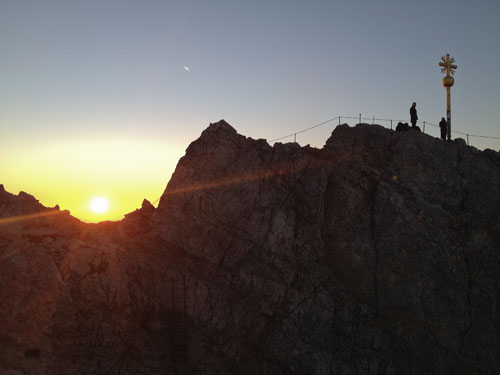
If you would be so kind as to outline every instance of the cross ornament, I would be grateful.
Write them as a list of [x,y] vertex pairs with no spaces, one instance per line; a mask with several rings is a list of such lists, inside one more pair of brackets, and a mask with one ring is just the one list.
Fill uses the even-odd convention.
[[442,66],[441,72],[446,74],[447,77],[451,75],[454,75],[455,71],[456,68],[457,70],[457,65],[453,64],[455,63],[455,59],[448,54],[445,55],[447,56],[442,56],[441,59],[443,61],[438,64],[441,68]]

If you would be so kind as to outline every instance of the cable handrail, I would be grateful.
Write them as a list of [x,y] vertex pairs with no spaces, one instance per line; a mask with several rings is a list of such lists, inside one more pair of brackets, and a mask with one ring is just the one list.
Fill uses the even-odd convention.
[[[382,121],[391,122],[391,130],[392,128],[392,122],[401,122],[405,124],[406,120],[394,119],[383,119],[372,117],[362,117],[360,113],[360,116],[356,117],[350,116],[337,116],[328,120],[314,125],[296,132],[280,137],[271,140],[268,142],[275,142],[287,138],[294,136],[294,141],[296,141],[296,135],[303,133],[320,126],[324,125],[337,119],[339,120],[339,126],[342,119],[352,119],[359,120],[360,124],[362,120],[372,121],[372,125],[376,121]],[[469,137],[474,137],[488,139],[500,139],[500,137],[494,136],[489,136],[481,135],[466,133],[459,131],[453,130],[450,132],[466,136],[467,138],[467,144],[469,144]],[[440,127],[435,124],[425,121],[417,121],[417,123],[423,124],[423,132],[425,132],[425,126],[428,125],[438,128]]]
[[291,136],[295,136],[298,134],[300,134],[315,128],[323,125],[330,122],[335,120],[339,118],[341,116],[336,116],[336,117],[318,124],[314,125],[300,131],[281,137],[268,141],[271,142],[275,142],[275,141],[290,137]]

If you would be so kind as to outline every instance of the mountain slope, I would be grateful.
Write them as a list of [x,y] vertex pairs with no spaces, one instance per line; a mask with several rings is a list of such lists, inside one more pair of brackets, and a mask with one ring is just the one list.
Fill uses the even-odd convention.
[[[321,150],[290,143],[269,146],[265,140],[254,140],[238,134],[228,123],[222,121],[211,125],[187,149],[165,191],[156,210],[147,203],[118,223],[78,224],[57,239],[36,241],[20,232],[8,231],[12,224],[0,226],[0,297],[0,318],[10,323],[0,338],[8,349],[0,357],[0,368],[40,374],[44,368],[54,373],[85,373],[326,374],[494,374],[500,369],[498,298],[499,293],[500,187],[500,154],[489,150],[481,152],[457,142],[445,142],[417,132],[394,132],[375,125],[338,126]],[[33,324],[25,326],[27,311],[33,311]],[[29,295],[44,295],[32,301]],[[37,274],[38,266],[47,271]],[[39,317],[34,311],[46,311]]]

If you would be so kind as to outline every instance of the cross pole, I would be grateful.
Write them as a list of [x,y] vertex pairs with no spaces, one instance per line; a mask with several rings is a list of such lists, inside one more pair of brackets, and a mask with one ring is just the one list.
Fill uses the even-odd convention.
[[447,88],[446,89],[447,95],[447,139],[450,140],[451,138],[451,100],[450,89],[454,84],[454,78],[451,76],[455,74],[455,69],[457,69],[457,65],[454,64],[455,60],[448,54],[441,57],[441,61],[438,65],[442,68],[441,72],[446,74],[442,81],[443,87]]

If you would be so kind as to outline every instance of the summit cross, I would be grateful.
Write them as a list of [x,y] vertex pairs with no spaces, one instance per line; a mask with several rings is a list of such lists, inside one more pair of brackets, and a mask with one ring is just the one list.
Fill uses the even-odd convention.
[[442,68],[441,72],[446,74],[442,81],[443,87],[447,88],[446,89],[447,99],[446,105],[447,121],[447,139],[450,140],[451,138],[451,95],[450,90],[454,83],[454,79],[452,76],[457,68],[457,65],[455,65],[455,59],[448,54],[441,57],[441,61],[437,64]]
[[457,70],[457,65],[454,65],[455,59],[448,54],[445,54],[447,55],[441,57],[442,63],[441,61],[438,65],[442,67],[441,72],[446,74],[446,76],[447,76],[454,75],[455,71],[456,68]]

